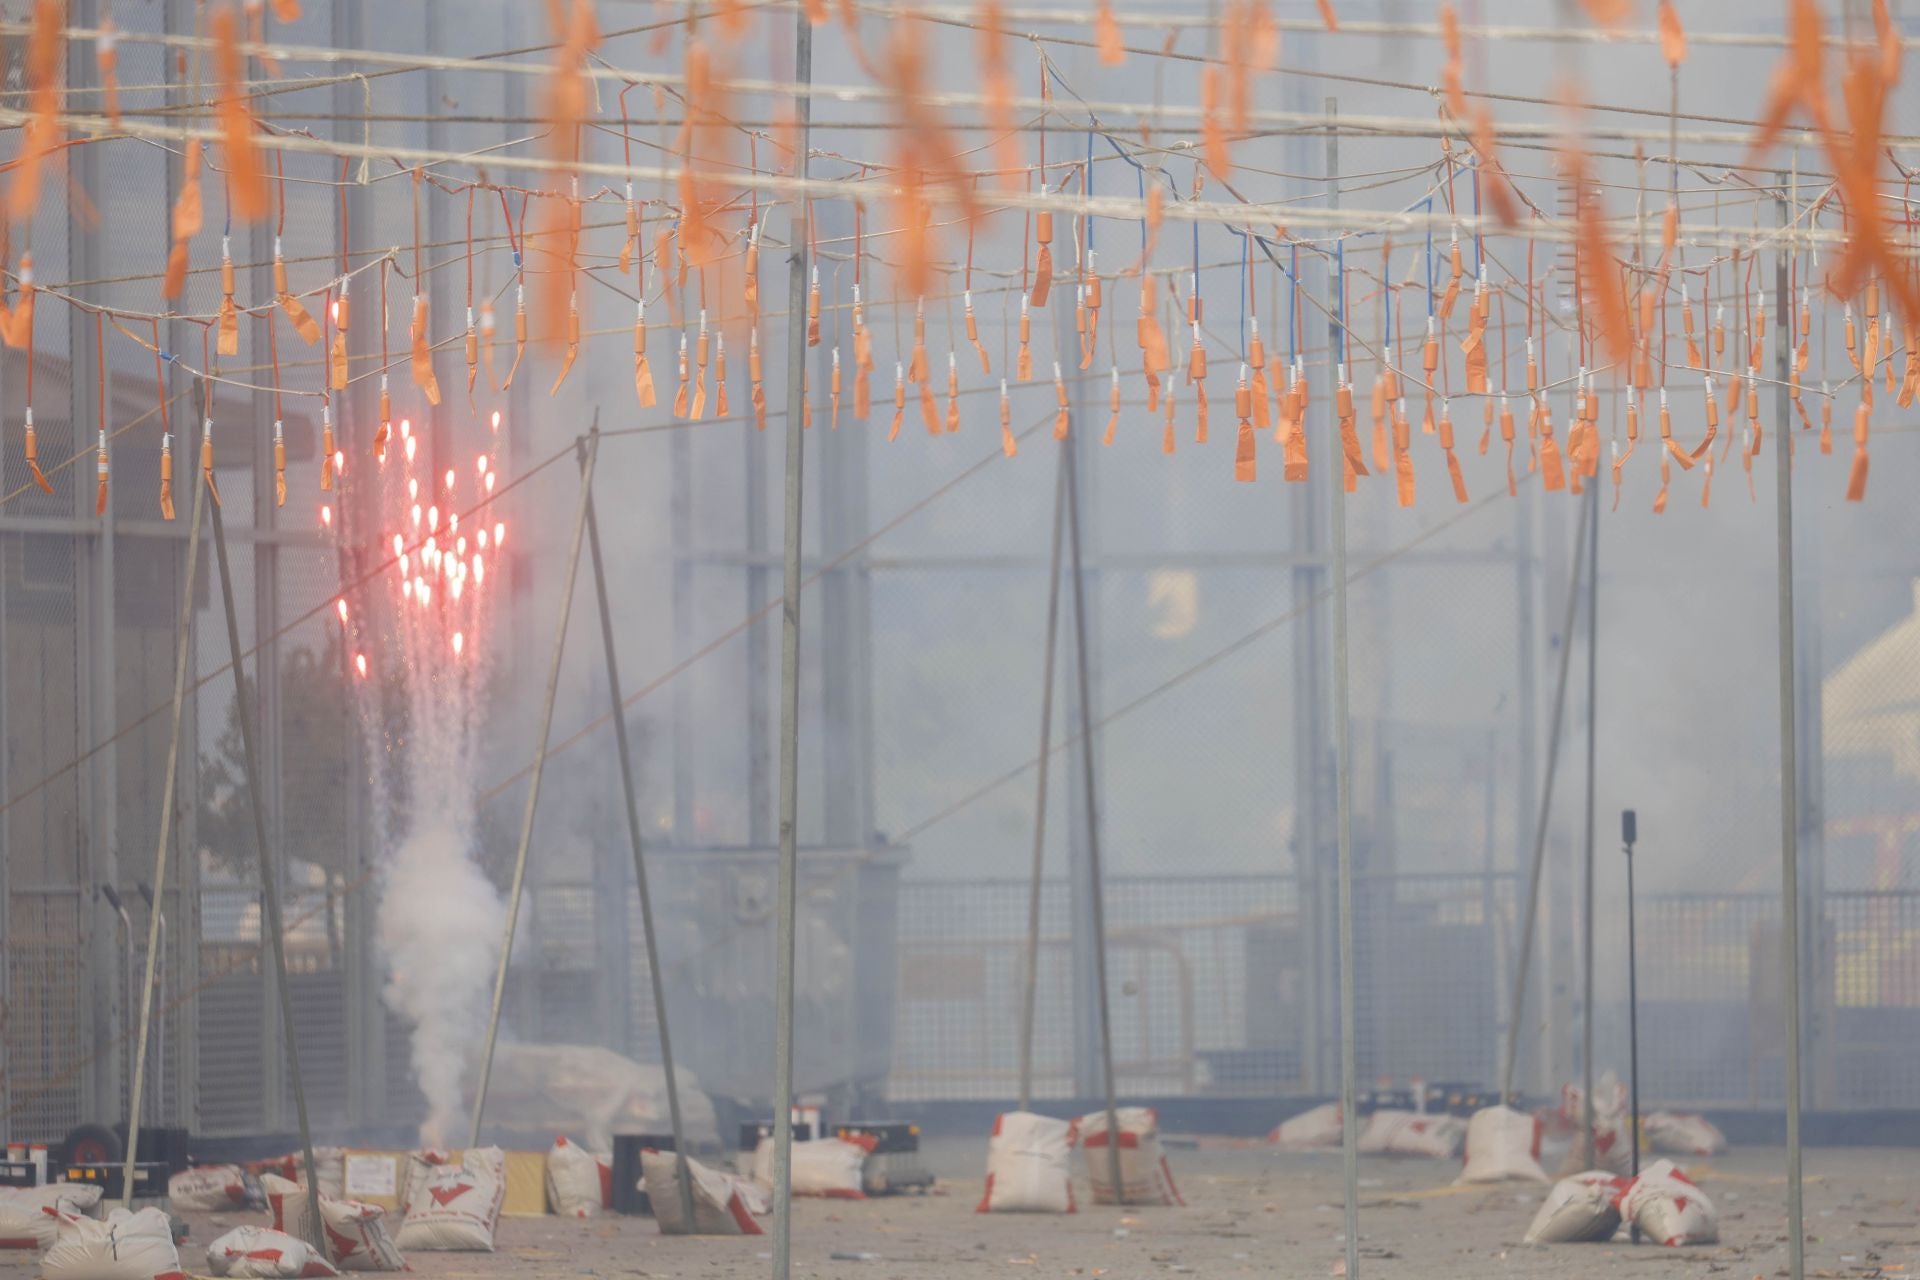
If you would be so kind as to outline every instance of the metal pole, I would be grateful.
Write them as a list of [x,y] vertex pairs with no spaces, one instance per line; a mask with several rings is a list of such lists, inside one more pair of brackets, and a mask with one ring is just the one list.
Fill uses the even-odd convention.
[[154,871],[155,905],[150,920],[145,978],[141,993],[140,1026],[136,1049],[134,1080],[123,1180],[122,1207],[131,1208],[140,1126],[145,1066],[151,1030],[160,915],[158,905],[165,890],[176,802],[176,786],[187,677],[189,667],[199,545],[207,486],[198,483],[194,488],[186,557],[186,568],[176,638],[176,658],[168,750],[164,774],[163,798]]
[[[1799,979],[1798,769],[1794,679],[1795,663],[1792,502],[1791,497],[1791,439],[1789,303],[1787,250],[1781,249],[1776,260],[1776,478],[1781,818],[1782,862],[1782,911],[1781,934],[1785,1044],[1788,1227],[1791,1280],[1805,1280],[1801,1133],[1801,1061]],[[1783,227],[1790,213],[1783,198],[1776,197]]]
[[1587,597],[1587,685],[1588,713],[1586,755],[1583,932],[1584,972],[1583,1019],[1583,1145],[1592,1155],[1595,1111],[1594,1084],[1594,959],[1596,916],[1595,909],[1595,786],[1596,782],[1598,545],[1599,529],[1599,485],[1597,476],[1588,486]]
[[[791,1267],[791,1167],[797,887],[797,818],[801,584],[806,336],[804,317],[808,285],[808,243],[804,204],[796,200],[790,214],[789,281],[787,340],[779,773],[778,868],[775,959],[776,995],[774,1134],[774,1230],[772,1274],[775,1280],[788,1280]],[[803,90],[812,82],[812,25],[804,12],[795,12],[795,82],[803,88],[794,98],[796,140],[794,174],[804,182],[809,168],[811,95]]]
[[[216,557],[231,654],[231,668],[234,676],[236,717],[240,727],[262,896],[266,914],[265,931],[269,940],[287,1062],[307,1176],[309,1240],[326,1257],[324,1224],[320,1207],[319,1182],[305,1096],[287,976],[280,903],[268,851],[263,797],[261,792],[252,714],[250,707],[221,505],[216,500],[210,507]],[[206,388],[202,381],[197,399],[204,407]],[[211,419],[202,414],[205,432],[211,433]]]
[[1027,937],[1025,985],[1020,1047],[1019,1111],[1030,1110],[1032,1086],[1033,1033],[1035,1024],[1045,827],[1051,748],[1051,720],[1054,697],[1062,547],[1068,471],[1063,457],[1057,476],[1052,535],[1037,774],[1037,791]]
[[[1637,937],[1634,884],[1634,823],[1632,811],[1627,811],[1623,823],[1623,847],[1626,858],[1627,915],[1629,938],[1629,1041],[1630,1073],[1629,1084],[1631,1115],[1631,1173],[1637,1178],[1640,1168],[1637,1027]],[[1637,1222],[1634,1227],[1634,1236],[1637,1242],[1638,1228]]]
[[[1345,514],[1344,454],[1337,429],[1328,434],[1330,465],[1335,467],[1331,488],[1333,606],[1333,721],[1335,741],[1337,864],[1337,927],[1339,958],[1339,1024],[1341,1048],[1341,1103],[1346,1277],[1353,1280],[1359,1277],[1355,1003],[1353,881],[1351,833],[1352,800],[1348,612],[1348,559]],[[1329,364],[1340,378],[1346,372],[1339,356],[1344,346],[1344,309],[1337,302],[1329,311]],[[1337,97],[1324,100],[1328,122],[1328,173],[1338,176]],[[1337,208],[1337,186],[1331,187],[1330,202]]]
[[[586,500],[586,531],[597,596],[619,768],[633,858],[646,954],[659,1036],[671,1128],[675,1144],[677,1177],[683,1220],[690,1224],[695,1220],[684,1132],[669,1029],[667,1005],[641,834],[622,687],[617,666],[616,648],[595,509],[590,488]],[[597,428],[592,434],[597,447]]]
[[[1533,855],[1526,896],[1522,939],[1509,1014],[1508,1042],[1502,1078],[1501,1101],[1511,1103],[1522,1014],[1537,923],[1539,892],[1558,763],[1561,734],[1572,653],[1571,632],[1577,613],[1588,524],[1583,518],[1578,529],[1573,557],[1573,573],[1559,637],[1561,652],[1548,740],[1547,758],[1533,845]],[[1597,501],[1597,487],[1589,487],[1588,503]]]
[[564,577],[553,651],[541,723],[510,886],[506,918],[497,967],[488,1026],[473,1107],[468,1146],[478,1148],[518,916],[562,666],[567,631],[590,500],[592,479],[597,459],[597,408],[581,465],[581,488],[572,531],[569,557]]
[[[1061,443],[1071,556],[1076,658],[1086,815],[1090,899],[1108,1140],[1109,1174],[1116,1204],[1126,1204],[1120,1157],[1120,1134],[1117,1118],[1117,1083],[1114,1075],[1101,860],[1095,784],[1094,742],[1090,703],[1090,683],[1077,483],[1075,440],[1070,424],[1068,438]],[[1056,309],[1056,341],[1060,331]]]

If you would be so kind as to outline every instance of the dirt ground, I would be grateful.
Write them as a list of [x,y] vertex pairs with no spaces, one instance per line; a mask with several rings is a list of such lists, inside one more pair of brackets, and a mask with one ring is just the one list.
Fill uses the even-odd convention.
[[[807,1200],[795,1204],[794,1276],[913,1280],[1053,1276],[1150,1277],[1163,1275],[1321,1277],[1341,1274],[1343,1246],[1339,1157],[1276,1154],[1264,1148],[1176,1147],[1168,1154],[1189,1208],[1090,1207],[1082,1177],[1079,1214],[1063,1217],[976,1215],[986,1143],[931,1141],[924,1161],[942,1179],[933,1193],[856,1202]],[[1361,1165],[1361,1271],[1367,1276],[1433,1280],[1592,1276],[1769,1278],[1786,1274],[1783,1151],[1749,1147],[1689,1168],[1721,1210],[1723,1245],[1672,1250],[1630,1244],[1525,1246],[1519,1242],[1545,1189],[1526,1185],[1455,1188],[1451,1163],[1365,1159]],[[410,1266],[421,1277],[666,1277],[729,1280],[768,1275],[771,1237],[713,1238],[661,1237],[650,1218],[605,1218],[583,1221],[504,1219],[496,1255],[410,1254]],[[1920,1277],[1920,1151],[1847,1148],[1806,1153],[1807,1275],[1819,1277]],[[193,1215],[181,1262],[189,1272],[204,1273],[204,1246],[228,1227],[255,1220],[241,1215]],[[27,1257],[0,1255],[0,1273],[29,1274]]]

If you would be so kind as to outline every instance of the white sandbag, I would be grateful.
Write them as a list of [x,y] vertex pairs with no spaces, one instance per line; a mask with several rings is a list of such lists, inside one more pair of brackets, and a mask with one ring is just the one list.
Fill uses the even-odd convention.
[[[328,1260],[344,1271],[369,1272],[405,1270],[405,1262],[385,1226],[383,1209],[375,1205],[321,1195],[320,1202]],[[273,1174],[264,1174],[261,1179],[274,1229],[302,1240],[310,1238],[308,1188]]]
[[42,1280],[185,1280],[167,1213],[150,1206],[133,1213],[117,1207],[102,1221],[77,1214],[56,1211],[57,1235],[40,1262]]
[[644,1149],[641,1154],[642,1186],[648,1193],[661,1234],[759,1235],[764,1233],[754,1217],[756,1210],[745,1181],[710,1168],[689,1157],[686,1161],[694,1204],[694,1221],[686,1222],[677,1188],[677,1157],[673,1154]]
[[985,1190],[976,1212],[1028,1212],[1075,1213],[1076,1209],[1069,1167],[1072,1151],[1077,1139],[1077,1124],[1027,1112],[1008,1112],[997,1116],[990,1143]]
[[[1142,1107],[1118,1107],[1114,1115],[1120,1129],[1118,1141],[1123,1202],[1130,1205],[1184,1205],[1163,1152],[1157,1126],[1157,1111]],[[1102,1110],[1081,1118],[1079,1129],[1094,1199],[1097,1204],[1115,1203],[1106,1111]]]
[[170,1177],[167,1197],[175,1211],[217,1212],[246,1206],[248,1200],[244,1172],[238,1164],[195,1166]]
[[584,1218],[594,1216],[610,1204],[611,1166],[564,1136],[559,1136],[549,1150],[545,1166],[545,1183],[550,1209],[557,1215]]
[[[866,1159],[878,1141],[869,1134],[852,1139],[829,1137],[791,1143],[790,1170],[791,1193],[796,1196],[854,1199],[866,1199],[863,1176]],[[774,1180],[774,1141],[770,1136],[761,1138],[754,1152],[751,1175],[755,1183],[762,1188],[772,1188]]]
[[1618,1175],[1628,1175],[1632,1167],[1632,1136],[1628,1091],[1612,1071],[1605,1071],[1595,1086],[1591,1143],[1583,1141],[1580,1131],[1585,1122],[1585,1098],[1583,1088],[1573,1084],[1564,1085],[1558,1118],[1562,1127],[1574,1135],[1560,1168],[1563,1177],[1590,1169],[1602,1170]]
[[306,1278],[339,1276],[340,1272],[305,1241],[267,1227],[244,1226],[228,1232],[211,1243],[207,1249],[208,1268],[213,1276],[252,1280],[302,1280]]
[[1342,1115],[1338,1103],[1326,1103],[1296,1115],[1276,1126],[1269,1134],[1267,1140],[1284,1150],[1323,1150],[1341,1147],[1343,1139]]
[[[345,1149],[341,1147],[315,1147],[315,1164],[319,1171],[318,1184],[322,1195],[338,1199],[344,1196]],[[295,1151],[276,1158],[254,1162],[247,1167],[258,1176],[264,1177],[269,1174],[304,1185],[306,1181],[304,1156],[301,1152]]]
[[397,1236],[402,1250],[491,1252],[505,1191],[505,1155],[498,1147],[466,1150],[458,1164],[440,1164],[427,1177],[423,1187],[410,1198],[407,1213]]
[[1722,1132],[1702,1115],[1657,1111],[1644,1118],[1644,1130],[1650,1150],[1669,1154],[1702,1157],[1724,1154],[1729,1144]]
[[1478,1183],[1517,1180],[1550,1181],[1539,1163],[1542,1128],[1536,1117],[1504,1106],[1494,1106],[1477,1111],[1468,1122],[1465,1145],[1465,1165],[1457,1181],[1463,1183]]
[[1674,1247],[1718,1242],[1718,1212],[1709,1198],[1668,1160],[1662,1160],[1642,1170],[1621,1195],[1619,1208],[1623,1217],[1638,1226],[1642,1233],[1657,1243]]
[[439,1168],[452,1162],[452,1157],[449,1152],[432,1149],[421,1149],[409,1153],[406,1173],[402,1184],[398,1209],[402,1217],[409,1213],[416,1197],[422,1194],[428,1178]]
[[1552,1189],[1531,1223],[1522,1242],[1530,1244],[1607,1241],[1612,1238],[1622,1220],[1616,1201],[1628,1185],[1628,1181],[1603,1170],[1592,1170],[1561,1179]]
[[1401,1110],[1380,1109],[1372,1112],[1357,1138],[1358,1154],[1432,1158],[1450,1160],[1457,1158],[1465,1132],[1464,1124],[1457,1117],[1441,1114],[1423,1114]]
[[54,1242],[58,1229],[58,1212],[84,1216],[94,1210],[103,1195],[100,1185],[76,1183],[58,1183],[38,1187],[0,1189],[0,1250],[44,1250]]

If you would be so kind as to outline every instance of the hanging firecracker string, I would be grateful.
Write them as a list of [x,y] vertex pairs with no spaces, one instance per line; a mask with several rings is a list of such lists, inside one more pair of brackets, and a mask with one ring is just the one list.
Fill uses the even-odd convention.
[[105,516],[109,486],[109,462],[107,444],[107,408],[108,386],[106,376],[104,326],[105,314],[97,309],[94,314],[96,333],[97,393],[96,497],[95,516]]
[[704,296],[705,266],[700,270],[700,292],[703,305],[699,308],[697,329],[694,349],[695,367],[695,380],[689,416],[695,421],[704,420],[706,414],[707,392],[707,375],[711,351],[711,338]]
[[998,406],[1001,429],[1001,443],[1004,456],[1013,458],[1018,452],[1017,441],[1010,427],[1011,417],[1010,402],[1007,381],[1003,376],[999,381],[999,399]]
[[296,296],[290,291],[281,246],[286,217],[286,192],[284,172],[284,153],[276,151],[276,162],[278,170],[279,219],[275,232],[273,244],[273,273],[277,302],[304,343],[312,347],[321,337],[319,326]]
[[905,408],[905,379],[903,367],[897,360],[893,394],[894,412],[887,439],[891,442],[897,439],[902,427]]
[[156,402],[159,413],[162,434],[161,445],[158,504],[163,520],[172,521],[175,517],[172,490],[173,459],[167,393],[159,322],[157,318],[151,320],[156,378]]
[[[214,398],[216,378],[204,376],[201,380],[203,400],[203,425],[200,451],[203,479],[210,497],[216,506],[222,505],[215,477],[214,429]],[[208,331],[203,326],[203,368],[212,371],[215,367],[207,349]]]
[[345,390],[349,382],[349,363],[346,339],[350,324],[349,293],[351,278],[347,240],[350,223],[346,209],[346,186],[347,163],[343,158],[341,169],[339,225],[340,229],[339,296],[327,307],[335,332],[329,347],[329,382],[333,390]]
[[380,340],[381,352],[378,421],[372,443],[372,452],[377,462],[384,462],[392,430],[392,410],[389,386],[389,326],[387,275],[391,261],[390,257],[383,257],[380,264]]
[[272,441],[273,454],[275,507],[284,507],[287,495],[286,468],[286,456],[280,375],[277,349],[276,314],[270,309],[265,312],[272,376],[272,386],[274,413]]
[[415,291],[412,309],[411,334],[411,375],[415,385],[419,387],[430,405],[437,406],[442,399],[433,365],[431,348],[428,337],[429,315],[429,299],[423,288],[424,278],[421,266],[420,201],[421,171],[417,167],[413,173],[414,280]]
[[[508,240],[515,271],[515,356],[501,387],[503,391],[511,388],[525,353],[528,334],[525,291],[525,228],[528,196],[523,196],[521,204],[520,229],[517,233],[504,190],[499,192]],[[383,274],[383,325],[384,321],[384,278]],[[383,346],[383,368],[385,364],[385,355]]]
[[[336,457],[337,449],[330,414],[331,395],[326,391],[323,380],[322,401],[322,434],[319,485],[321,492],[330,491],[333,487],[336,466],[339,461]],[[327,318],[331,313],[330,288],[322,298],[323,335],[327,327]],[[323,346],[328,340],[323,336]]]

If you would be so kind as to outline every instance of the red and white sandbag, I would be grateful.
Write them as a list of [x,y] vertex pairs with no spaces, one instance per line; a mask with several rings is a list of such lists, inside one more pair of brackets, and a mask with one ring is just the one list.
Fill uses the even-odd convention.
[[661,1234],[759,1235],[764,1233],[755,1219],[756,1203],[750,1196],[748,1183],[706,1166],[688,1156],[686,1160],[693,1200],[694,1216],[692,1224],[686,1221],[677,1187],[677,1156],[648,1149],[641,1152],[642,1186],[648,1193]]
[[[320,1202],[328,1260],[342,1270],[361,1272],[398,1271],[406,1269],[403,1257],[385,1227],[385,1211],[376,1205],[321,1195]],[[308,1188],[274,1174],[264,1174],[261,1179],[274,1229],[302,1240],[310,1238]]]
[[[318,1147],[314,1149],[315,1164],[319,1171],[318,1184],[322,1195],[338,1199],[344,1195],[345,1148],[339,1147]],[[302,1152],[294,1151],[278,1157],[252,1162],[245,1167],[261,1178],[270,1173],[287,1180],[305,1184],[305,1162]]]
[[1266,1140],[1284,1150],[1326,1150],[1340,1147],[1343,1139],[1342,1111],[1337,1103],[1326,1103],[1295,1115],[1274,1128]]
[[159,1208],[149,1207],[133,1212],[116,1207],[104,1221],[62,1211],[55,1210],[56,1236],[39,1263],[42,1280],[185,1280],[173,1238],[170,1217]]
[[581,1146],[560,1135],[548,1153],[545,1166],[545,1183],[550,1208],[556,1215],[583,1218],[594,1216],[611,1203],[611,1166]]
[[169,1179],[168,1197],[174,1211],[218,1212],[244,1207],[248,1200],[244,1172],[237,1164],[195,1166],[174,1175]]
[[1025,1212],[1076,1213],[1070,1171],[1070,1157],[1077,1138],[1077,1122],[1060,1120],[1027,1112],[1008,1112],[997,1116],[990,1144],[985,1190],[976,1212]]
[[1612,1238],[1621,1223],[1621,1215],[1616,1202],[1629,1182],[1604,1170],[1593,1170],[1566,1177],[1555,1184],[1529,1226],[1523,1242],[1530,1244],[1588,1242],[1603,1242]]
[[244,1226],[228,1232],[211,1243],[207,1249],[208,1268],[213,1276],[243,1278],[247,1280],[306,1280],[310,1278],[339,1276],[339,1270],[305,1241],[267,1227]]
[[505,1192],[505,1155],[498,1146],[465,1151],[459,1163],[436,1166],[412,1197],[397,1237],[402,1250],[491,1252]]
[[1728,1144],[1724,1134],[1702,1115],[1657,1111],[1644,1118],[1644,1130],[1649,1146],[1653,1151],[1685,1156],[1706,1157],[1722,1154],[1727,1150]]
[[[1184,1206],[1163,1151],[1158,1133],[1157,1112],[1146,1107],[1119,1107],[1114,1114],[1120,1130],[1118,1141],[1122,1195],[1119,1199],[1130,1205],[1155,1205]],[[1095,1204],[1115,1204],[1107,1116],[1103,1109],[1083,1117],[1078,1125]]]
[[1622,1217],[1638,1226],[1642,1233],[1657,1243],[1674,1247],[1718,1242],[1718,1212],[1709,1198],[1667,1159],[1647,1167],[1622,1191],[1618,1206]]
[[1458,1118],[1443,1114],[1424,1114],[1401,1110],[1380,1109],[1372,1112],[1357,1138],[1358,1154],[1431,1158],[1449,1160],[1458,1158],[1464,1134],[1464,1126]]
[[[790,1179],[792,1195],[846,1199],[864,1199],[864,1163],[878,1140],[869,1134],[852,1138],[828,1137],[790,1144]],[[774,1140],[771,1136],[762,1138],[756,1147],[752,1164],[752,1179],[762,1188],[771,1188],[774,1180]]]
[[1542,1127],[1537,1117],[1503,1106],[1494,1106],[1477,1111],[1468,1121],[1465,1145],[1465,1165],[1457,1181],[1463,1183],[1482,1183],[1515,1180],[1550,1181],[1539,1163]]
[[37,1187],[0,1189],[0,1250],[44,1250],[54,1242],[58,1229],[58,1213],[64,1212],[78,1216],[87,1215],[95,1209],[102,1197],[102,1187],[93,1184],[58,1183]]

